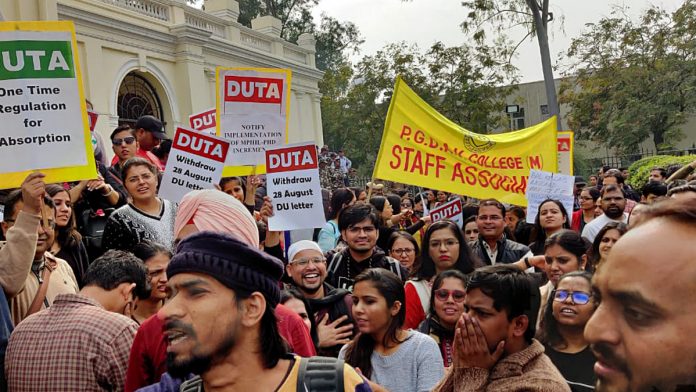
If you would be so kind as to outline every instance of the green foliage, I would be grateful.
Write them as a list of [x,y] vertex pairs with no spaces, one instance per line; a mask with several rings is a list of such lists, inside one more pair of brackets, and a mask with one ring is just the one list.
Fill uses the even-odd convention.
[[696,157],[695,155],[680,156],[664,155],[657,155],[640,159],[632,164],[629,168],[630,175],[627,182],[635,189],[641,189],[648,181],[650,172],[653,167],[659,167],[667,169],[670,165],[685,165],[693,162]]
[[573,40],[566,54],[570,62],[566,74],[572,77],[561,86],[561,102],[570,104],[569,123],[579,139],[591,140],[614,147],[617,153],[631,153],[646,139],[651,137],[657,149],[662,150],[672,148],[683,137],[680,127],[696,108],[696,91],[693,87],[696,81],[696,0],[687,0],[675,13],[669,14],[658,6],[647,9],[638,21],[631,20],[622,8],[615,10],[610,17],[603,18],[597,24],[589,24],[589,30]]
[[448,47],[438,42],[424,52],[416,46],[403,43],[389,44],[372,56],[366,56],[354,67],[353,74],[347,69],[326,71],[322,91],[332,91],[322,98],[322,120],[325,142],[333,148],[345,148],[356,166],[372,166],[376,159],[396,76],[400,75],[417,94],[444,115],[466,128],[477,132],[484,133],[504,123],[506,119],[501,111],[510,89],[497,87],[514,78],[515,68],[500,59],[499,53],[506,48],[482,46],[471,46]]

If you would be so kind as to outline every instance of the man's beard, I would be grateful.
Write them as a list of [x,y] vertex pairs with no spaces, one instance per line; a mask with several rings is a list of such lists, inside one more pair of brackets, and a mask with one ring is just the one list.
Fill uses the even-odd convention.
[[617,207],[609,207],[604,212],[607,217],[611,219],[616,219],[620,218],[623,214],[623,210]]
[[[167,352],[167,371],[172,377],[182,379],[191,374],[200,375],[207,371],[219,360],[226,357],[232,350],[236,343],[236,334],[239,329],[239,323],[232,328],[227,328],[228,333],[224,338],[220,345],[210,354],[199,354],[195,353],[197,345],[191,350],[190,357],[185,360],[176,360],[176,353]],[[197,339],[194,333],[190,338]]]

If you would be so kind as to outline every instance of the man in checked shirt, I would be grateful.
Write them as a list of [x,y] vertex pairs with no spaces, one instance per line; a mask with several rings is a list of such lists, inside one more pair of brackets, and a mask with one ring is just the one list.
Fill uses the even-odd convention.
[[8,390],[20,392],[25,391],[118,391],[123,390],[130,348],[138,326],[128,315],[135,297],[146,298],[150,291],[146,268],[143,262],[130,253],[110,250],[90,265],[84,277],[84,287],[78,294],[59,294],[51,307],[30,316],[17,325],[10,337],[5,362]]

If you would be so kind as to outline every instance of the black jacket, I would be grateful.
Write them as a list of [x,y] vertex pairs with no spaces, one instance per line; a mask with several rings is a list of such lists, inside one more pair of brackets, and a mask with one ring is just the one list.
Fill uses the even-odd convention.
[[338,252],[329,251],[325,256],[328,261],[326,282],[330,284],[331,286],[348,290],[352,292],[354,279],[360,273],[369,268],[383,268],[389,270],[394,273],[404,282],[408,279],[408,271],[396,260],[388,256],[381,250],[377,247],[375,247],[371,256],[367,259],[357,263],[352,257],[348,248]]
[[[504,236],[497,241],[497,254],[495,262],[497,264],[501,263],[506,264],[513,263],[519,260],[531,250],[527,246],[507,239]],[[493,265],[483,245],[483,238],[479,238],[478,241],[472,242],[472,250],[486,265]]]
[[[332,322],[345,315],[349,318],[345,321],[338,325],[340,326],[348,324],[353,324],[353,338],[358,332],[357,325],[354,321],[351,314],[352,300],[352,296],[348,290],[335,288],[325,282],[323,285],[324,293],[324,297],[320,299],[315,299],[307,298],[312,313],[318,325],[326,314],[328,314],[328,321]],[[337,357],[342,345],[335,345],[337,346],[325,348],[317,348],[317,354],[322,356]]]

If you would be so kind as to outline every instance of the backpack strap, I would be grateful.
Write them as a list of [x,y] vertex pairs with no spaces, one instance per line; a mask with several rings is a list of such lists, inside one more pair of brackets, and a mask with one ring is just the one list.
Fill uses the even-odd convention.
[[202,380],[200,376],[197,376],[185,381],[180,385],[179,390],[181,392],[203,392],[203,384]]
[[329,264],[327,269],[332,276],[334,276],[337,272],[342,262],[342,252],[335,252]]
[[299,368],[296,390],[299,392],[344,392],[344,361],[336,358],[322,357],[316,356],[308,358],[301,358]]
[[385,256],[389,264],[390,269],[393,273],[397,275],[402,282],[405,280],[401,272],[401,266],[399,262],[395,259],[389,256]]

